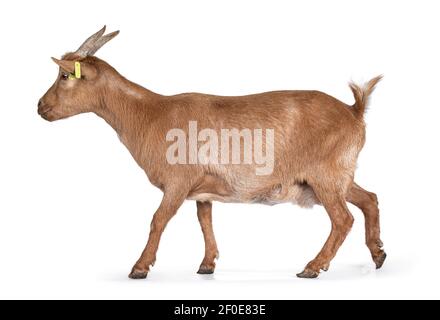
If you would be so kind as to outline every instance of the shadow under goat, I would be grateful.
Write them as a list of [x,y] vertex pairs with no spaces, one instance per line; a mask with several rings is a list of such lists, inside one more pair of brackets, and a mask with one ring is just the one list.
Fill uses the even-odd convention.
[[93,112],[113,127],[140,167],[144,170],[152,184],[163,190],[163,198],[152,220],[148,242],[141,256],[132,269],[129,277],[135,279],[145,278],[155,261],[161,235],[169,221],[186,199],[196,201],[198,217],[205,240],[205,255],[198,272],[204,274],[213,273],[218,252],[212,224],[212,201],[273,204],[289,202],[305,207],[317,204],[324,206],[331,220],[331,232],[322,249],[297,277],[316,278],[322,270],[327,271],[331,262],[350,230],[354,220],[347,207],[347,201],[360,208],[365,216],[366,242],[377,268],[381,267],[386,257],[380,235],[378,202],[375,194],[365,190],[353,181],[358,156],[365,142],[365,124],[363,118],[368,99],[381,76],[372,79],[363,87],[350,83],[356,104],[350,106],[324,93],[317,91],[280,91],[241,96],[220,96],[196,93],[187,93],[170,96],[157,94],[126,79],[105,61],[93,56],[100,47],[117,35],[118,31],[105,35],[105,26],[84,42],[77,51],[65,54],[61,60],[52,58],[59,67],[59,74],[55,82],[38,103],[38,112],[45,120],[52,121],[87,112]]

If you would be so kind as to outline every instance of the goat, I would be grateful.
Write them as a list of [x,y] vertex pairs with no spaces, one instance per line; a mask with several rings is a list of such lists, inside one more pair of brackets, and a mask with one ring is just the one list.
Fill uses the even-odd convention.
[[[46,120],[53,121],[86,112],[95,113],[112,126],[137,163],[145,172],[152,184],[163,191],[163,198],[152,219],[148,243],[128,276],[133,279],[145,278],[155,261],[161,235],[169,221],[186,199],[196,201],[198,218],[205,240],[205,255],[197,273],[204,274],[213,273],[218,252],[212,225],[212,201],[272,204],[290,202],[303,206],[323,205],[331,220],[331,232],[321,251],[297,276],[303,278],[316,278],[321,270],[327,271],[331,261],[352,227],[354,220],[347,207],[347,201],[360,208],[365,216],[366,242],[377,268],[381,267],[386,257],[380,237],[379,214],[377,196],[365,190],[353,181],[358,156],[365,143],[365,131],[364,114],[370,95],[382,76],[372,79],[363,87],[349,83],[356,102],[350,106],[320,91],[280,91],[241,96],[220,96],[196,93],[187,93],[170,96],[160,95],[127,80],[106,62],[94,56],[97,50],[117,35],[119,31],[105,35],[105,26],[90,37],[75,51],[66,54],[60,59],[51,58],[59,67],[59,74],[55,82],[38,102],[38,114]],[[237,141],[246,140],[245,129],[271,129],[273,140],[260,141],[260,147],[266,147],[266,155],[273,151],[266,174],[255,173],[259,164],[254,161],[243,163],[218,161],[218,155],[209,147],[208,161],[193,161],[188,164],[169,161],[167,155],[173,157],[180,151],[179,146],[170,152],[170,141],[182,134],[184,143],[191,131],[188,125],[195,121],[201,127],[209,129],[203,138],[195,142],[195,146],[226,129],[241,130]],[[231,156],[240,159],[246,155],[244,145],[240,145]],[[193,159],[203,160],[196,150],[191,151]],[[187,160],[191,155],[178,155],[176,159]],[[177,128],[178,133],[169,135]]]

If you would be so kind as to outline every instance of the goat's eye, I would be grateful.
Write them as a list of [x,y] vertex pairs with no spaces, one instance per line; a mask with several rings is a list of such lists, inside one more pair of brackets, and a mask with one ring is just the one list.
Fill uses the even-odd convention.
[[63,80],[67,80],[68,79],[68,75],[66,73],[62,73],[61,75],[61,79]]

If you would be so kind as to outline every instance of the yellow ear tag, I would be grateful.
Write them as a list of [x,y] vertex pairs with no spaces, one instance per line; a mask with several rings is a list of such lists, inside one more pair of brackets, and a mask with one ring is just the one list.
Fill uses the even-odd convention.
[[75,62],[75,78],[80,79],[81,77],[81,67],[80,62]]
[[69,81],[70,80],[79,79],[81,78],[81,67],[80,62],[75,62],[74,67],[74,73],[70,73],[68,76]]

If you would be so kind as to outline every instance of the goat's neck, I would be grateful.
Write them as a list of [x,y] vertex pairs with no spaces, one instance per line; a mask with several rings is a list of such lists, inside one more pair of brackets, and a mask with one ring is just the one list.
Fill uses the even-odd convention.
[[113,127],[124,144],[129,150],[137,161],[141,161],[140,156],[142,146],[147,136],[148,124],[152,119],[157,102],[160,98],[160,95],[154,93],[118,75],[112,75],[107,78],[107,84],[102,93],[101,105],[94,112],[106,121],[109,125]]

